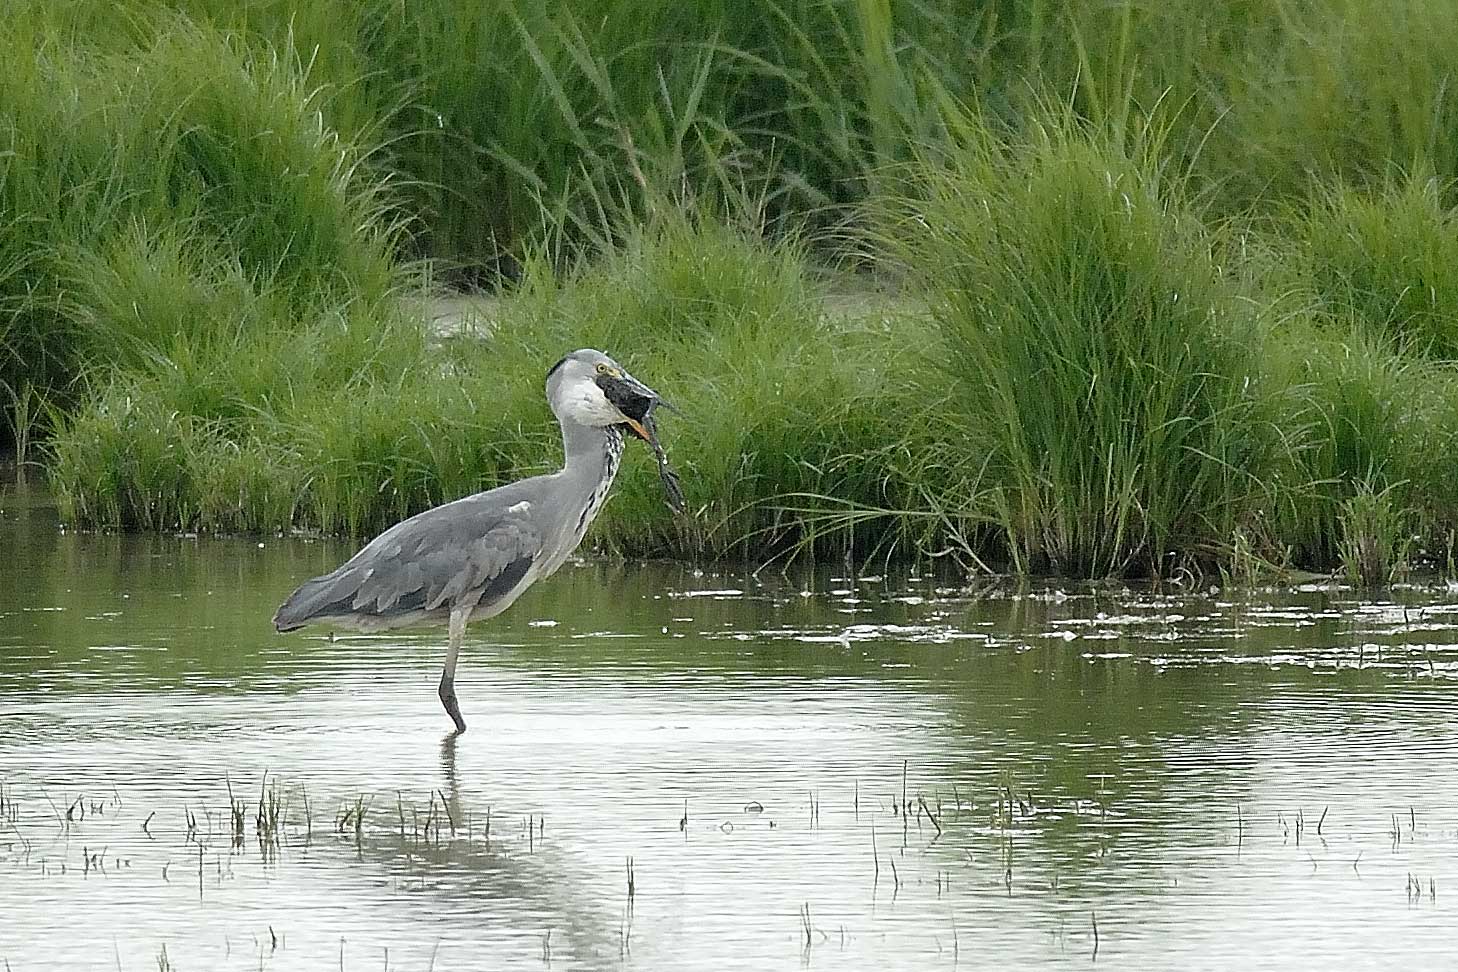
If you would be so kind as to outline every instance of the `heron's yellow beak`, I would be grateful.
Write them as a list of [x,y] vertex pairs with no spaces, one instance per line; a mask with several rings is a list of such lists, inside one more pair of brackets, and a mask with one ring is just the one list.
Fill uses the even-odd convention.
[[644,441],[650,441],[651,437],[648,431],[641,422],[630,417],[626,417],[626,423],[634,432],[638,436]]

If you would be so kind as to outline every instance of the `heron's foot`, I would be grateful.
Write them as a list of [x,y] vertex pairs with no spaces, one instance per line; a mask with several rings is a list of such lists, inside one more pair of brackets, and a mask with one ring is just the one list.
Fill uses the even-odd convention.
[[439,688],[439,697],[447,713],[452,719],[456,727],[456,734],[464,733],[467,727],[459,708],[458,702],[452,681],[442,679]]

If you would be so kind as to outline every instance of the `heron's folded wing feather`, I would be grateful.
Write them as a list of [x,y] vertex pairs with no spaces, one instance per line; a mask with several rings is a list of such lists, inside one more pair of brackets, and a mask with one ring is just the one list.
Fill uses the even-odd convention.
[[448,515],[422,516],[394,539],[394,543],[369,562],[370,572],[361,582],[355,596],[356,608],[381,613],[397,609],[433,611],[452,604],[478,590],[488,589],[503,574],[514,575],[513,587],[540,551],[542,537],[523,516],[485,511],[469,513],[456,508]]
[[387,530],[334,572],[305,582],[281,607],[274,622],[283,630],[305,624],[311,619],[358,615],[381,617],[437,610],[481,590],[486,598],[507,594],[523,578],[542,548],[542,537],[534,525],[522,515],[457,503],[425,512]]

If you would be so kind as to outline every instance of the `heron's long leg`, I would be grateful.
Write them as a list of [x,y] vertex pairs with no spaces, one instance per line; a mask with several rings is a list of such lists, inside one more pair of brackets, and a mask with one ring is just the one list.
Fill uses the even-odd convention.
[[439,696],[447,712],[455,723],[457,734],[466,731],[466,724],[461,715],[454,687],[454,677],[456,665],[465,630],[468,612],[453,609],[450,616],[447,653],[439,685]]

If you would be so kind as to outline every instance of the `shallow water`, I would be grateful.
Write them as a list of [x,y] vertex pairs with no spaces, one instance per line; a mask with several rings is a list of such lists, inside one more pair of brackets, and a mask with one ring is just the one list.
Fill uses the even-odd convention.
[[967,590],[932,577],[760,576],[656,566],[569,566],[496,620],[471,628],[457,686],[471,730],[452,744],[435,692],[442,633],[328,638],[273,633],[267,619],[291,586],[350,552],[338,543],[64,535],[42,496],[10,490],[0,505],[0,960],[13,969],[788,968],[1072,967],[1242,969],[1445,967],[1454,962],[1458,865],[1458,595],[1442,587],[1406,589],[1372,601],[1340,589],[1166,595],[1100,585]]

